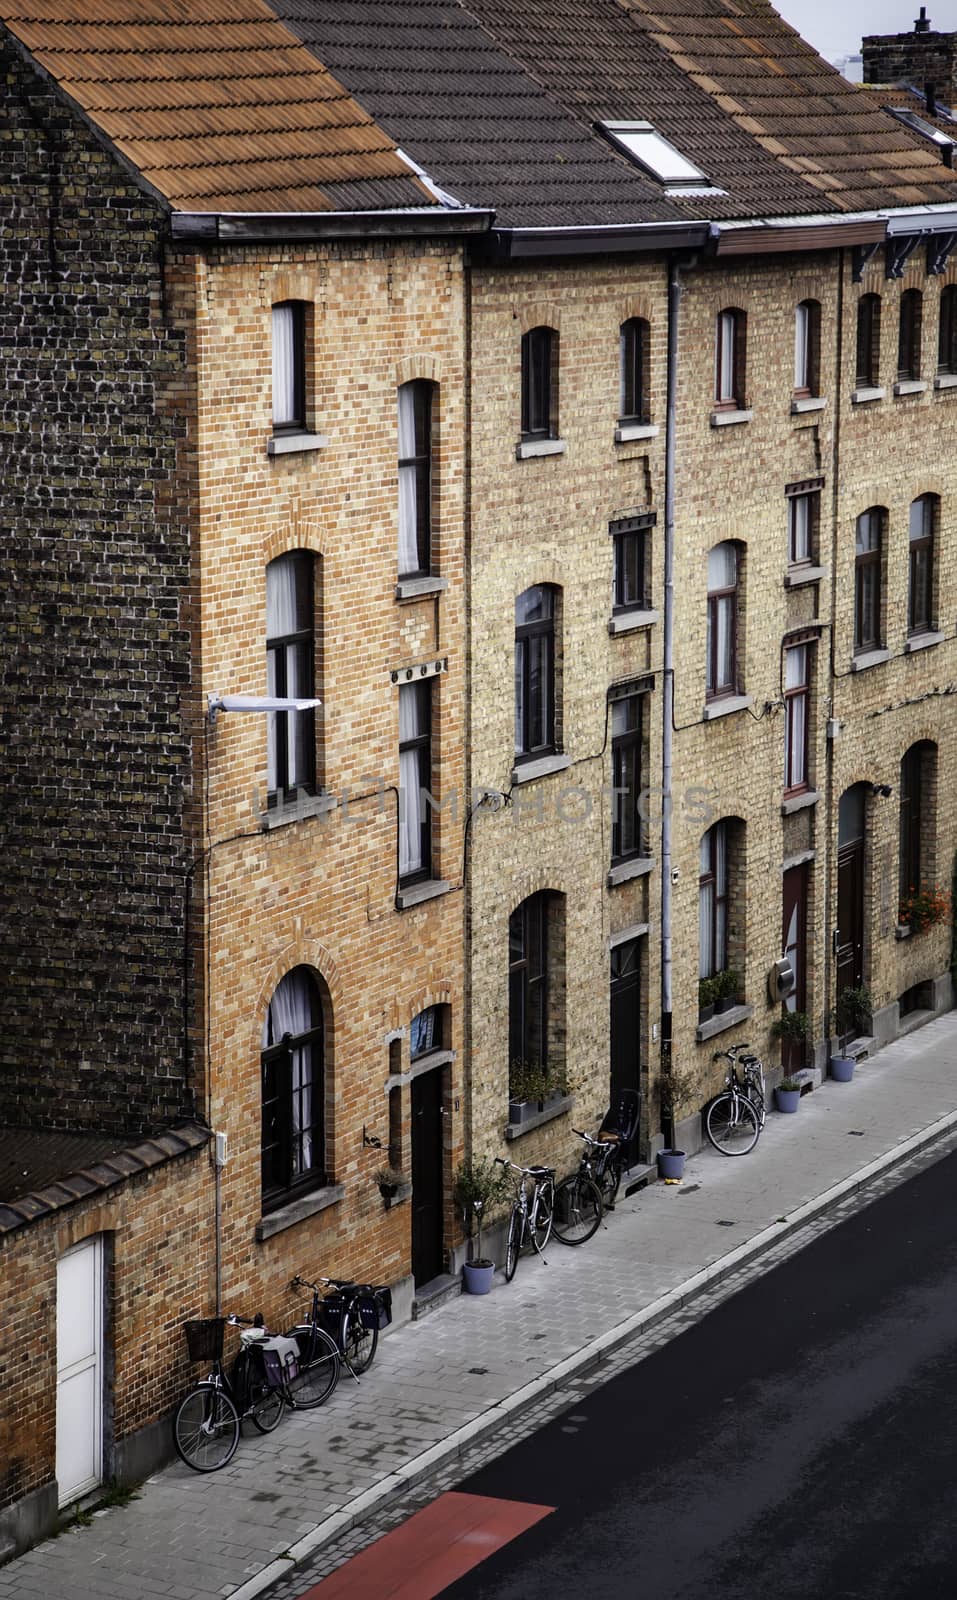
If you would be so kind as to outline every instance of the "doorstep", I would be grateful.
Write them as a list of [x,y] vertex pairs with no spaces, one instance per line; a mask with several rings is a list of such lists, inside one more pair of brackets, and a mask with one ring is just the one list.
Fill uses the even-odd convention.
[[415,1289],[410,1320],[418,1321],[451,1299],[460,1295],[462,1291],[462,1279],[460,1275],[442,1274]]
[[648,1164],[640,1162],[622,1172],[621,1192],[626,1197],[645,1187],[650,1183],[657,1180],[657,1163]]

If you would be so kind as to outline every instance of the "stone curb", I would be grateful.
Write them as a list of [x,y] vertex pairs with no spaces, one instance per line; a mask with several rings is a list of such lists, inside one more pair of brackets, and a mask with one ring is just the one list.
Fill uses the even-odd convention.
[[491,1434],[546,1394],[553,1392],[572,1376],[592,1368],[640,1330],[647,1329],[735,1271],[746,1262],[754,1260],[849,1195],[924,1147],[932,1144],[957,1127],[957,1110],[950,1112],[789,1213],[784,1220],[772,1224],[598,1337],[542,1374],[379,1481],[323,1521],[291,1547],[287,1556],[270,1564],[229,1594],[229,1600],[252,1600],[280,1578],[288,1576],[294,1566],[328,1542],[353,1527],[391,1495],[411,1485],[485,1435]]

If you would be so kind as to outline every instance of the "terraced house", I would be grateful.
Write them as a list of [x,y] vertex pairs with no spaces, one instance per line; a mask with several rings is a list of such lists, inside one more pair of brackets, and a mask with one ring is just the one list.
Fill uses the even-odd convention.
[[[640,1092],[636,1165],[661,1143],[662,1088],[670,1073],[685,1142],[719,1081],[713,1050],[745,1037],[780,1063],[772,1028],[787,1010],[810,1020],[783,1048],[789,1070],[820,1070],[837,1035],[862,1052],[951,1004],[949,927],[939,917],[957,840],[952,812],[957,382],[957,180],[946,119],[900,118],[900,99],[848,85],[760,0],[546,3],[200,0],[185,22],[173,0],[4,0],[4,520],[10,552],[3,671],[10,704],[7,963],[0,1260],[17,1309],[4,1334],[3,1365],[18,1375],[2,1526],[17,1545],[103,1477],[136,1474],[164,1452],[168,1407],[186,1379],[179,1323],[220,1303],[288,1317],[295,1268],[358,1273],[396,1284],[400,1315],[457,1286],[452,1173],[463,1150],[571,1166],[574,1139],[622,1089]],[[375,1175],[388,1164],[400,1185],[386,1206]]]

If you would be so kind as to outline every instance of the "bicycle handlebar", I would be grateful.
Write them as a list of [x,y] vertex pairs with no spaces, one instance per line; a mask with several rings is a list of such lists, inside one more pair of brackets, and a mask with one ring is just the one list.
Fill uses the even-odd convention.
[[540,1165],[526,1168],[500,1157],[494,1159],[494,1163],[510,1169],[525,1176],[541,1176],[554,1175],[554,1170]]
[[225,1320],[228,1325],[244,1327],[252,1327],[261,1328],[265,1325],[262,1313],[256,1313],[252,1319],[240,1316],[235,1313],[231,1313],[226,1316]]

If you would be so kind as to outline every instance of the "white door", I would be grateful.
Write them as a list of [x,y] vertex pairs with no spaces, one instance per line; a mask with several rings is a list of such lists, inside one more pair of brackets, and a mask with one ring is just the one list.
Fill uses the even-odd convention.
[[56,1469],[61,1507],[102,1482],[103,1361],[103,1255],[101,1235],[80,1244],[60,1258],[57,1267],[57,1378]]

